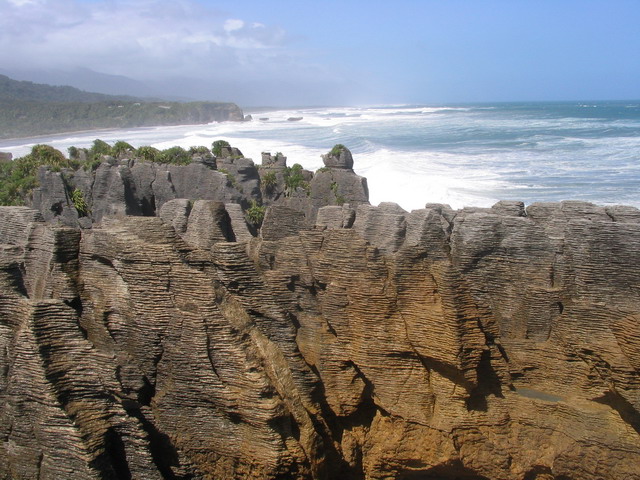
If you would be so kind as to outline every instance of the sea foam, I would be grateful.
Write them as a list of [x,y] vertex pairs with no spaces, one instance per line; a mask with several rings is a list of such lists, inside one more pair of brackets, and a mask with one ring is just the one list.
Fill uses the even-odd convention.
[[[446,203],[455,208],[467,206],[488,206],[501,199],[519,200],[529,203],[540,201],[583,200],[601,204],[626,204],[640,207],[640,106],[636,103],[560,103],[432,106],[424,105],[408,105],[288,109],[269,111],[245,111],[253,116],[253,121],[88,132],[0,142],[0,151],[10,151],[17,157],[28,153],[35,143],[48,143],[66,153],[68,146],[89,147],[96,137],[112,143],[122,139],[136,147],[148,145],[163,149],[176,145],[186,148],[199,145],[210,146],[214,140],[225,139],[259,164],[262,152],[281,153],[288,157],[288,164],[300,163],[304,168],[315,170],[323,166],[321,155],[338,143],[346,145],[354,154],[355,172],[368,178],[371,202],[393,201],[408,210],[424,207],[425,203]],[[594,105],[598,108],[585,108],[580,105]]]

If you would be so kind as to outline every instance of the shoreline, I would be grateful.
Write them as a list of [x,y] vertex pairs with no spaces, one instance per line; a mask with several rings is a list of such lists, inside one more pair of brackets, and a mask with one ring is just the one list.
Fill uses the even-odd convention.
[[[264,109],[264,116],[279,121],[259,122],[255,106],[246,112],[254,114],[252,122],[217,122],[208,124],[143,127],[128,129],[88,129],[0,140],[0,151],[11,152],[15,159],[28,154],[33,144],[47,143],[66,154],[68,146],[87,148],[97,137],[111,144],[121,139],[136,147],[148,145],[161,149],[205,145],[222,138],[242,151],[245,157],[260,163],[262,151],[283,152],[291,164],[298,163],[310,171],[320,168],[320,155],[339,142],[350,148],[356,161],[355,171],[368,179],[373,204],[391,200],[409,211],[423,206],[425,201],[448,204],[457,209],[466,206],[487,207],[501,199],[518,199],[526,204],[567,200],[585,201],[598,205],[626,205],[640,208],[640,196],[634,186],[640,182],[640,107],[627,108],[619,103],[617,109],[583,108],[575,104],[569,109],[548,103],[530,108],[492,108],[438,109],[395,106],[389,109],[332,108],[302,111]],[[300,122],[286,122],[287,116],[304,116]]]

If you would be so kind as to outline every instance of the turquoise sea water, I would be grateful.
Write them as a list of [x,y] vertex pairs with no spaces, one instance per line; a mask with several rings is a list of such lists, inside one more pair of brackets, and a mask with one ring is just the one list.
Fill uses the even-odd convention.
[[[261,151],[281,152],[288,156],[289,164],[298,163],[311,170],[323,166],[320,156],[337,143],[345,144],[354,154],[356,172],[368,178],[372,203],[395,201],[408,210],[421,207],[428,202],[448,203],[455,208],[466,206],[489,206],[499,199],[521,200],[528,204],[539,201],[584,200],[599,204],[625,204],[640,207],[640,102],[619,102],[522,103],[430,106],[416,105],[293,109],[265,111],[244,111],[254,117],[252,122],[107,131],[0,143],[0,150],[22,155],[35,143],[49,143],[65,152],[68,145],[87,146],[97,137],[112,142],[124,139],[135,146],[150,145],[162,148],[172,146],[211,145],[212,141],[223,137],[259,163]],[[298,121],[288,121],[289,117],[304,117]]]

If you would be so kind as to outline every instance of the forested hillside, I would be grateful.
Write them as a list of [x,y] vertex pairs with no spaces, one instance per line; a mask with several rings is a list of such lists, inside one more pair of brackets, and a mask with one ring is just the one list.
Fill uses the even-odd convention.
[[123,96],[112,96],[82,91],[69,86],[53,86],[13,80],[8,77],[0,75],[0,138],[24,137],[80,130],[87,130],[107,128],[127,128],[147,126],[209,123],[215,121],[241,121],[244,117],[239,107],[232,103],[204,102],[193,102],[187,103],[152,101]]
[[14,80],[4,75],[0,75],[0,100],[5,101],[57,102],[83,102],[87,103],[115,101],[140,101],[134,97],[126,96],[114,96],[83,91],[70,86],[55,86],[43,84],[39,84],[27,81],[20,81]]

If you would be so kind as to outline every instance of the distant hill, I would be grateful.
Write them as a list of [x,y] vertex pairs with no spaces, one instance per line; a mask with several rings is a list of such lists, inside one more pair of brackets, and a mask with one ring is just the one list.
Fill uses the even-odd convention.
[[202,102],[191,102],[187,103],[151,101],[128,96],[116,96],[87,92],[68,86],[55,86],[15,80],[0,74],[0,138],[24,137],[59,133],[72,131],[111,128],[129,128],[150,126],[210,123],[214,121],[242,121],[244,117],[242,110],[234,103]]
[[12,79],[4,75],[0,75],[0,100],[11,101],[28,101],[51,102],[74,102],[89,103],[113,101],[140,101],[140,99],[128,96],[115,96],[88,92],[69,86],[55,86],[35,83],[27,81],[20,81]]
[[[159,95],[154,86],[146,82],[139,81],[120,75],[114,75],[97,72],[85,67],[78,67],[71,69],[58,69],[52,68],[48,69],[36,68],[19,70],[0,67],[0,75],[4,75],[12,79],[28,81],[38,84],[71,86],[87,92],[94,92],[109,95],[121,96],[125,95],[145,98],[152,97],[170,100],[183,101],[181,99]],[[184,101],[195,100],[191,98]]]

